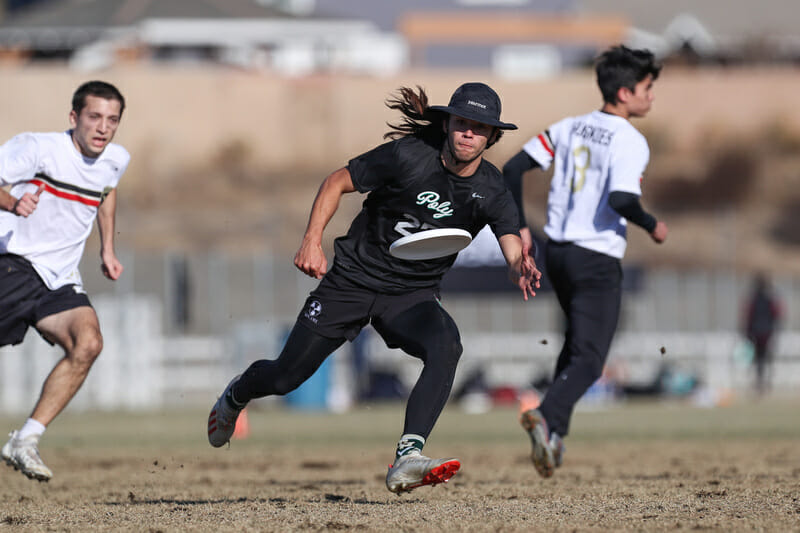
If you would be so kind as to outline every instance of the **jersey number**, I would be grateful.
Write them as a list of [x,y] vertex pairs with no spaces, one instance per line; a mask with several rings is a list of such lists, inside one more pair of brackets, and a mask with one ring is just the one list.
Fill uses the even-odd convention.
[[577,147],[573,150],[574,166],[574,174],[572,182],[572,192],[579,192],[584,187],[586,178],[586,172],[590,165],[591,159],[590,150],[585,144]]
[[404,236],[408,236],[418,231],[429,229],[433,229],[433,227],[427,223],[422,223],[415,217],[405,213],[403,216],[408,220],[402,220],[397,222],[394,228],[394,230]]

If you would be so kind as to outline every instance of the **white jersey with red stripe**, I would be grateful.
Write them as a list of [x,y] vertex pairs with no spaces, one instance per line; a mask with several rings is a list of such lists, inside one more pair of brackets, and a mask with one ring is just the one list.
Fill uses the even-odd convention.
[[608,194],[614,190],[641,195],[641,179],[649,160],[649,148],[645,138],[624,118],[598,110],[585,115],[563,119],[526,143],[523,148],[545,171],[555,162],[548,200],[547,222],[544,229],[549,238],[561,242],[571,242],[579,246],[614,257],[623,258],[626,247],[626,220],[608,205]]
[[101,155],[94,159],[83,156],[73,144],[70,131],[49,133],[25,133],[17,135],[0,147],[0,185],[11,185],[10,193],[19,199],[26,192],[35,193],[41,185],[45,186],[36,209],[27,219],[6,211],[0,211],[0,253],[11,253],[27,258],[50,289],[56,289],[67,284],[81,285],[82,281],[78,268],[86,240],[90,234],[99,207],[106,195],[116,187],[129,162],[130,156],[124,148],[116,144],[108,144]]

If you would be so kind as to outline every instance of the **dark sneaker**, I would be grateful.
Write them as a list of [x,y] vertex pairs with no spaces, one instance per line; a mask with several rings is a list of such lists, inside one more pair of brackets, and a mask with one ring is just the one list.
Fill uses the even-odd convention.
[[239,376],[236,376],[227,386],[212,408],[208,418],[208,435],[209,443],[214,447],[220,447],[229,442],[235,430],[236,422],[242,410],[231,407],[225,398],[234,383],[238,380]]

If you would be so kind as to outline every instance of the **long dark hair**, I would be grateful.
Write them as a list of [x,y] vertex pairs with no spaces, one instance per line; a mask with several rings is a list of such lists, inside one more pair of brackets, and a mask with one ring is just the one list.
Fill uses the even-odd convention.
[[447,118],[447,113],[429,110],[428,97],[423,88],[417,85],[417,92],[408,87],[400,87],[395,94],[386,99],[386,105],[391,109],[400,111],[403,116],[398,124],[387,123],[390,129],[383,137],[387,139],[396,139],[408,136],[414,136],[435,145],[441,145],[446,136],[442,124]]

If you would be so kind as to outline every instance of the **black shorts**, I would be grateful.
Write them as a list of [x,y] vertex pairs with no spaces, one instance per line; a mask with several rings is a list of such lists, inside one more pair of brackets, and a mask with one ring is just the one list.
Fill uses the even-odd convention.
[[335,339],[345,338],[352,341],[371,320],[378,317],[387,323],[393,317],[421,302],[428,301],[439,302],[438,289],[431,288],[423,289],[415,289],[403,294],[388,294],[378,293],[355,284],[340,275],[335,267],[324,276],[317,288],[311,292],[298,316],[298,321],[324,337]]
[[91,306],[89,298],[80,286],[72,284],[61,287],[55,290],[50,290],[35,271],[30,262],[19,256],[11,254],[0,254],[0,346],[18,344],[22,342],[28,328],[35,325],[43,318],[67,310],[84,306]]

